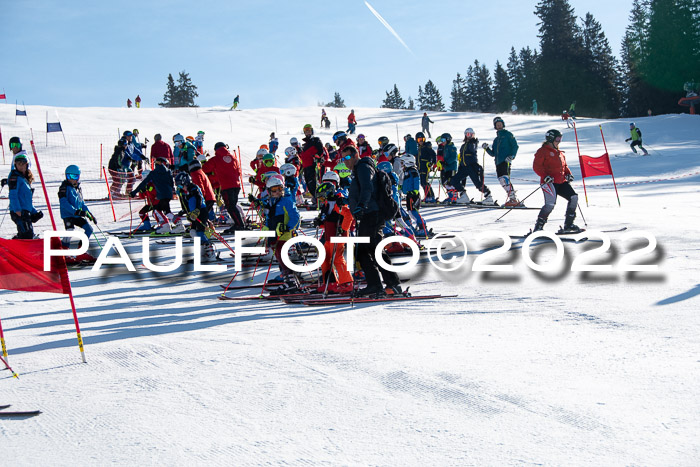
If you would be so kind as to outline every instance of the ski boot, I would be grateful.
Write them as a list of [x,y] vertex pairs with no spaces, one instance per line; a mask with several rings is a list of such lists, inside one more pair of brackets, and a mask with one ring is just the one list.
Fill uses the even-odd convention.
[[486,194],[482,202],[480,203],[483,205],[496,206],[497,204],[493,198],[492,197],[491,193],[490,192]]
[[145,232],[153,230],[150,220],[147,216],[143,221],[141,225],[136,230],[136,232]]
[[567,212],[564,225],[562,229],[558,233],[562,234],[563,233],[577,233],[585,231],[573,223],[576,216],[576,212]]
[[542,231],[545,224],[547,221],[547,219],[545,218],[538,217],[534,228],[532,232]]
[[471,204],[472,201],[467,194],[466,191],[462,191],[459,196],[454,202],[457,204]]
[[207,263],[214,262],[218,259],[215,247],[212,243],[207,243],[202,246],[202,250],[201,254],[202,258],[202,263]]

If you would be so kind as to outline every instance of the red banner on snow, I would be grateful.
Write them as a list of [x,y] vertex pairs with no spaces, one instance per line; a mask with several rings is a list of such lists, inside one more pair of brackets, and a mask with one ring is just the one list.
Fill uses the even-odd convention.
[[[30,240],[12,240],[0,239],[0,289],[34,292],[45,292],[69,294],[70,285],[64,257],[51,257],[51,271],[44,271],[44,240],[40,239]],[[51,242],[52,249],[60,249],[60,239],[52,237]]]
[[581,172],[583,178],[607,175],[613,175],[612,169],[608,153],[606,153],[599,157],[592,157],[583,155],[579,156]]

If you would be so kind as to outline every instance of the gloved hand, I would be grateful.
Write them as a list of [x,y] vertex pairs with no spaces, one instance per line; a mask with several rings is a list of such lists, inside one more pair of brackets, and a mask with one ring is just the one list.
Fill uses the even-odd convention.
[[258,199],[251,193],[249,193],[248,198],[248,200],[252,203],[256,202]]
[[87,213],[86,217],[95,224],[97,224],[96,218],[95,217],[91,212],[87,211]]
[[281,222],[277,224],[276,231],[277,236],[280,237],[289,231],[286,224],[282,222]]
[[256,182],[256,178],[254,176],[250,176],[249,178],[249,182],[252,184],[254,184]]
[[544,177],[544,183],[549,183],[553,182],[554,178],[553,177],[548,175],[549,176]]
[[337,228],[336,235],[337,236],[345,236],[347,232],[339,225]]
[[567,174],[566,176],[566,180],[567,182],[571,182],[575,179],[574,178],[573,174]]
[[316,227],[321,226],[319,225],[323,222],[322,221],[319,215],[318,217],[314,218],[313,221],[313,226]]
[[78,209],[75,211],[75,215],[79,217],[87,217],[87,215],[88,211],[82,209]]
[[443,169],[442,163],[441,161],[437,161],[436,165],[437,169],[438,170],[442,171]]
[[357,206],[353,211],[352,213],[354,218],[359,221],[363,218],[366,212],[366,207],[362,206]]
[[197,220],[200,214],[200,210],[197,208],[191,211],[187,214],[187,218],[191,221],[193,221]]
[[509,163],[510,163],[514,160],[515,156],[509,156],[507,157],[506,157],[505,161]]
[[135,191],[131,191],[129,194],[130,197],[132,198],[136,197],[136,193],[137,194]]
[[482,146],[483,149],[487,149],[488,151],[489,147],[489,144],[487,143],[483,143]]
[[6,186],[8,182],[7,178],[2,178],[4,179],[0,180],[0,187],[2,187]]
[[631,141],[631,138],[628,138],[624,141],[627,142]]
[[43,218],[43,212],[41,211],[36,211],[35,213],[30,215],[30,219],[33,224],[37,222],[41,219]]

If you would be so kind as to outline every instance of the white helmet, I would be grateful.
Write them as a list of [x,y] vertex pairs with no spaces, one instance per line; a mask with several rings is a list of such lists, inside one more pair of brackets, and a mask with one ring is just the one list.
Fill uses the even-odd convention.
[[299,143],[297,138],[296,137],[292,137],[290,140],[290,145],[298,145]]
[[465,137],[475,137],[475,131],[471,128],[466,128],[464,132]]
[[272,188],[270,187],[280,186],[284,187],[284,181],[283,177],[279,174],[275,174],[267,178],[266,183],[266,188]]
[[176,145],[185,141],[185,138],[179,133],[173,136],[173,141]]
[[256,157],[261,157],[268,153],[269,151],[265,149],[262,148],[258,150],[256,154]]
[[297,150],[293,147],[289,146],[291,147],[287,147],[284,152],[287,157],[290,158],[297,155]]
[[207,157],[206,153],[202,154],[197,154],[196,159],[203,163],[207,161]]
[[410,154],[406,154],[400,158],[400,161],[404,169],[409,168],[415,167],[416,165],[415,157]]
[[295,176],[296,174],[296,166],[293,166],[295,165],[289,163],[285,163],[280,167],[280,171],[283,175],[288,177]]
[[324,182],[328,181],[332,181],[337,185],[335,186],[339,186],[340,182],[340,178],[339,176],[336,172],[332,171],[327,171],[323,176],[321,181]]
[[393,152],[398,151],[398,147],[392,143],[390,143],[386,145],[382,150],[385,154],[391,155]]

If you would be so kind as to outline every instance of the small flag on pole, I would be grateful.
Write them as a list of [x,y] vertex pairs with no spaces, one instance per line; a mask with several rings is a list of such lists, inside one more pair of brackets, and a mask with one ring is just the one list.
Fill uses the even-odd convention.
[[47,122],[47,133],[54,132],[62,132],[61,122],[57,122],[53,123]]

